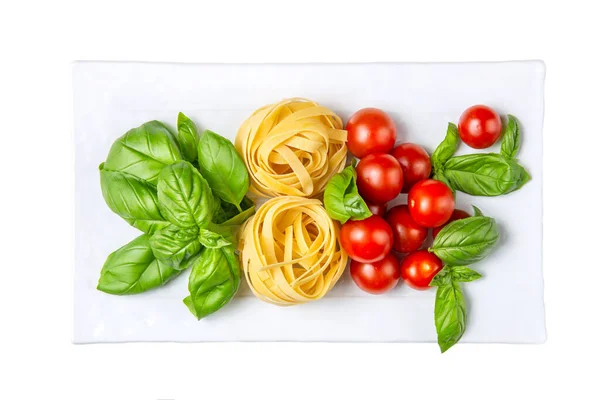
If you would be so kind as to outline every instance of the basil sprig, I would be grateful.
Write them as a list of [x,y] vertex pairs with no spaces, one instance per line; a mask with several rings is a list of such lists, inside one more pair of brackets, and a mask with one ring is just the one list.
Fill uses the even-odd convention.
[[239,226],[254,213],[255,205],[246,195],[249,187],[249,178],[244,164],[231,142],[213,132],[207,131],[199,138],[196,125],[181,112],[177,121],[178,133],[177,138],[159,121],[151,121],[129,131],[114,143],[105,162],[100,165],[102,192],[108,206],[130,224],[146,233],[109,255],[101,273],[98,290],[118,295],[139,293],[163,285],[185,269],[192,268],[189,280],[190,296],[183,300],[197,318],[201,318],[218,310],[234,296],[239,286],[239,264],[235,255],[235,237]]
[[473,281],[482,278],[480,274],[466,266],[481,260],[490,253],[497,242],[499,237],[499,230],[494,219],[483,215],[480,209],[474,206],[474,216],[451,222],[440,230],[429,250],[441,259],[445,266],[433,279],[430,286],[437,286],[434,315],[439,347],[443,353],[459,341],[465,332],[467,321],[466,306],[460,283]]
[[324,205],[329,217],[342,223],[346,223],[349,219],[356,220],[361,220],[370,217],[372,214],[367,205],[358,192],[356,181],[356,171],[353,165],[350,165],[341,172],[333,176],[328,183],[325,189],[324,196]]
[[480,274],[464,266],[446,266],[433,279],[430,286],[437,286],[434,314],[435,323],[438,340],[438,344],[442,353],[446,351],[459,341],[462,337],[466,329],[467,319],[466,305],[460,282],[469,282],[481,278]]
[[449,124],[447,135],[433,153],[432,160],[434,171],[434,178],[447,184],[451,189],[461,191],[472,195],[485,196],[497,196],[507,194],[519,189],[531,179],[528,173],[515,159],[520,146],[520,133],[517,119],[513,115],[508,115],[507,122],[504,127],[503,139],[500,153],[488,153],[484,154],[478,153],[459,156],[452,156],[458,145],[458,134],[456,128],[453,124]]

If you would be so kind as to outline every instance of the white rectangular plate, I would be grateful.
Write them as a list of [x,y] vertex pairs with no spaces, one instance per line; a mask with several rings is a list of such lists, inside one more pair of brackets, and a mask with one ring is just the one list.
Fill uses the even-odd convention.
[[[203,129],[209,128],[233,140],[240,124],[258,107],[289,97],[306,97],[331,108],[345,119],[354,111],[369,106],[382,108],[392,115],[399,128],[398,142],[417,142],[431,152],[443,138],[449,121],[455,122],[466,107],[475,104],[488,104],[503,114],[511,113],[520,120],[523,140],[519,158],[533,179],[517,192],[497,198],[473,197],[458,192],[457,206],[468,211],[473,203],[498,221],[502,232],[500,243],[492,255],[474,266],[485,278],[465,285],[468,308],[468,328],[461,342],[541,343],[545,340],[542,268],[542,138],[544,65],[540,62],[433,64],[337,64],[225,65],[82,62],[75,64],[73,70],[76,164],[75,322],[74,337],[75,343],[141,341],[319,341],[434,342],[436,338],[433,316],[435,291],[417,292],[402,284],[389,294],[371,297],[357,289],[346,272],[343,278],[324,299],[305,305],[281,308],[256,300],[245,285],[229,305],[204,320],[196,321],[181,301],[187,294],[187,272],[163,288],[133,296],[113,296],[95,290],[103,262],[110,253],[137,236],[139,232],[109,210],[101,195],[98,166],[104,160],[113,141],[128,130],[155,118],[174,127],[178,111],[186,113]],[[472,152],[463,145],[458,153]]]

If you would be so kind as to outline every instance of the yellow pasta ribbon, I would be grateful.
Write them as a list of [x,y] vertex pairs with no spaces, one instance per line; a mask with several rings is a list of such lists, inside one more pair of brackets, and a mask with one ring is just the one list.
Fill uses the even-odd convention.
[[339,243],[339,225],[330,218],[319,200],[293,196],[273,198],[264,203],[242,228],[240,245],[243,272],[251,290],[261,300],[281,306],[295,305],[319,299],[326,295],[339,279],[344,271],[349,258]]
[[347,149],[345,143],[347,139],[347,131],[343,130],[342,119],[331,110],[307,99],[293,98],[259,108],[241,125],[236,136],[235,147],[244,160],[251,179],[251,191],[262,197],[274,197],[284,195],[307,197],[316,197],[321,194],[330,178],[345,167]]

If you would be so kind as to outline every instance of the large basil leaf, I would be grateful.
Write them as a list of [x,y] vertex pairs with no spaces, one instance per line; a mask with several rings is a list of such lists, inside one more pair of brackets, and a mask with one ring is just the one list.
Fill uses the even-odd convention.
[[349,219],[360,220],[370,217],[372,214],[367,205],[358,192],[356,181],[356,170],[352,165],[347,167],[341,172],[333,176],[326,186],[324,194],[324,205],[328,214],[333,219],[345,224]]
[[503,139],[501,146],[501,155],[508,158],[515,158],[518,152],[520,145],[520,134],[518,122],[516,118],[512,115],[508,115],[507,123],[504,127]]
[[137,294],[163,285],[176,276],[179,272],[166,264],[156,259],[150,246],[148,235],[144,234],[109,255],[102,269],[97,289],[110,294],[121,295]]
[[482,259],[491,251],[498,240],[499,236],[499,231],[496,223],[493,218],[482,216],[474,216],[454,221],[443,227],[438,234],[429,250],[441,259],[445,264],[454,265],[468,265],[476,262]]
[[433,153],[431,158],[434,170],[438,175],[442,173],[444,164],[453,156],[457,149],[459,144],[459,138],[457,126],[453,123],[449,123],[447,128],[447,132],[445,138],[438,146]]
[[197,151],[199,139],[197,128],[194,122],[181,112],[178,115],[177,124],[178,134],[177,138],[183,155],[186,160],[192,162],[197,159],[198,151]]
[[437,286],[434,315],[439,347],[442,353],[446,351],[459,341],[465,332],[467,322],[466,311],[466,306],[462,290],[458,281],[452,278],[452,274],[448,273],[440,275],[443,270],[432,280],[432,286]]
[[242,159],[231,142],[215,133],[211,131],[207,130],[201,136],[198,147],[198,164],[200,171],[209,184],[215,195],[226,202],[236,205],[241,213],[240,205],[249,188],[249,176],[244,163]]
[[171,132],[160,121],[150,121],[136,128],[130,130],[114,142],[105,161],[104,169],[114,171],[122,171],[156,186],[159,174],[163,167],[181,159],[180,151]]
[[237,207],[230,203],[220,202],[220,204],[215,211],[213,218],[213,222],[216,224],[228,225],[233,226],[242,224],[255,213],[256,209],[254,202],[245,196],[240,205],[242,212],[237,209]]
[[177,270],[181,270],[181,264],[199,252],[202,246],[198,238],[199,231],[197,227],[187,228],[182,228],[172,225],[154,234],[150,239],[150,243],[154,256],[161,261]]
[[216,204],[209,185],[196,169],[188,161],[181,161],[166,167],[161,171],[158,182],[158,197],[161,213],[167,220],[176,225],[183,228],[204,227],[211,221]]
[[151,234],[171,224],[164,220],[159,210],[156,188],[147,182],[123,172],[106,170],[104,163],[100,165],[101,187],[102,193],[106,203],[112,211],[127,221],[132,226],[146,233]]
[[215,249],[205,248],[190,262],[192,269],[190,274],[188,288],[191,295],[184,299],[184,302],[191,312],[199,319],[211,314],[220,309],[231,300],[239,288],[240,280],[240,268],[238,260],[235,255],[233,246],[228,246]]
[[516,190],[520,188],[531,179],[526,170],[515,161],[494,153],[487,154],[474,154],[452,157],[444,164],[444,175],[450,183],[453,188],[472,195],[491,196],[496,196],[506,194]]

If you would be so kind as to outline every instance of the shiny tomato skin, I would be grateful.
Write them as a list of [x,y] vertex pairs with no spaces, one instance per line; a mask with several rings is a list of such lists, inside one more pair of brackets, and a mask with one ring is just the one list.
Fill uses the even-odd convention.
[[357,178],[357,183],[359,194],[365,199],[374,203],[385,203],[395,198],[401,191],[403,184],[403,175],[401,166],[395,158],[391,155],[378,153],[379,154],[369,154],[361,160],[356,168]]
[[497,141],[501,134],[502,128],[502,122],[499,115],[492,109],[484,105],[475,105],[466,109],[459,118],[458,129],[459,135],[462,141],[469,146],[476,149],[482,149],[490,147]]
[[442,261],[435,255],[425,250],[419,250],[407,255],[402,261],[400,269],[402,279],[412,288],[418,290],[427,290],[432,279],[443,267]]
[[373,215],[377,215],[381,217],[384,217],[386,213],[387,209],[387,204],[385,203],[381,204],[373,203],[367,200],[366,202],[367,206]]
[[395,254],[389,253],[380,261],[369,263],[363,263],[353,260],[350,265],[350,271],[352,279],[359,288],[368,293],[373,294],[382,294],[396,287],[400,279],[400,262]]
[[388,153],[393,147],[396,140],[396,127],[394,122],[386,112],[376,108],[365,108],[358,111],[350,117],[346,125],[346,129],[348,133],[347,140],[347,146],[351,153],[358,158],[362,158],[368,154],[379,153]]
[[433,228],[432,230],[433,238],[435,239],[440,230],[448,224],[453,221],[462,219],[470,217],[471,215],[465,211],[459,209],[455,209],[452,214],[450,218],[446,223],[441,226]]
[[343,225],[340,232],[340,242],[342,247],[350,257],[354,260],[365,263],[374,262],[381,260],[390,252],[393,244],[393,234],[390,226],[386,223],[384,219],[376,215],[374,215],[363,220],[357,221],[350,220]]
[[403,171],[403,176],[404,180],[402,192],[407,193],[414,184],[421,180],[429,178],[432,168],[429,154],[421,147],[412,143],[404,143],[397,146],[392,150],[391,155],[395,157],[400,164]]
[[454,209],[455,203],[453,193],[444,183],[431,179],[427,179],[419,182],[412,187],[408,194],[408,206],[411,216],[416,223],[424,227],[432,228],[440,226],[447,222],[451,216]]
[[400,205],[390,209],[387,213],[385,217],[386,222],[391,226],[394,238],[393,249],[401,253],[409,253],[417,250],[422,246],[428,235],[428,229],[417,224],[411,216],[407,205]]

